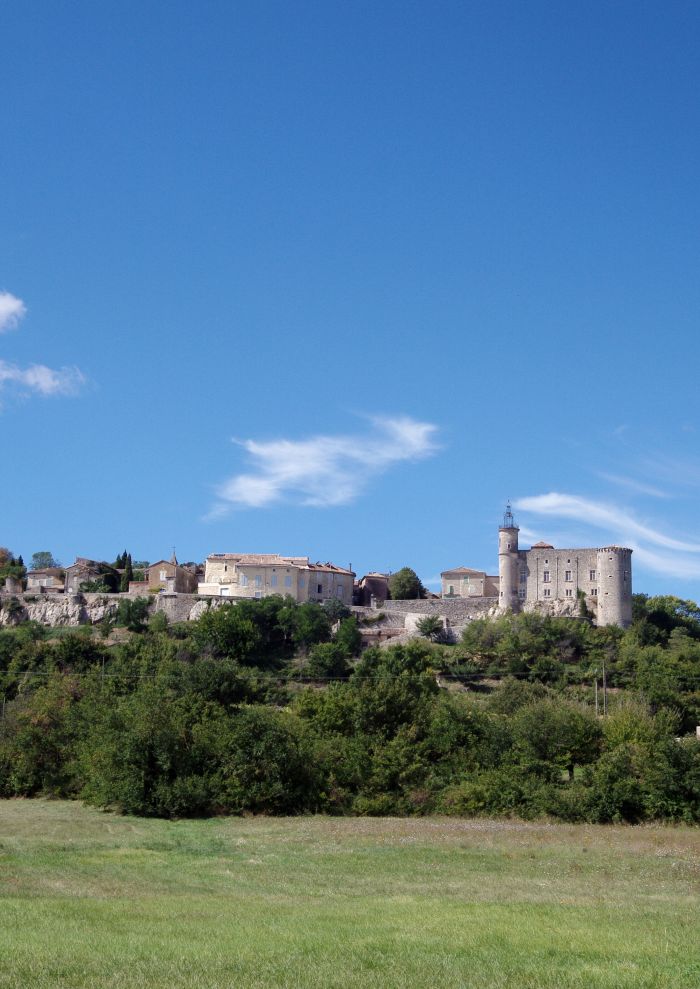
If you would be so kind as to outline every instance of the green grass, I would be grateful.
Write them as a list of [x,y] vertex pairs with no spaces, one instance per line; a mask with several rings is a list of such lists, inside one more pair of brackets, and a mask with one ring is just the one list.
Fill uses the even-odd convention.
[[700,831],[683,828],[616,828],[441,819],[254,818],[167,822],[112,816],[68,802],[0,801],[0,987],[208,987],[382,987],[408,989],[415,987],[557,987],[690,987],[700,987]]

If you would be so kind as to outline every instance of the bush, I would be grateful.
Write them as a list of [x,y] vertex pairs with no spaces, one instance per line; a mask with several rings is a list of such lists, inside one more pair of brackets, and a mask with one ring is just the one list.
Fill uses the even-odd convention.
[[304,668],[304,673],[309,676],[321,679],[339,679],[347,677],[349,669],[345,651],[342,646],[335,642],[317,644],[312,647]]

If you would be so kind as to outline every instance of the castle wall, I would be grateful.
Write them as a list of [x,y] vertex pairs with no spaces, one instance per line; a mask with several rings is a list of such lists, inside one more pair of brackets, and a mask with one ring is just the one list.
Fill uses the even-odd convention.
[[470,598],[456,598],[417,600],[387,600],[382,604],[381,609],[386,612],[399,614],[416,613],[423,615],[438,615],[446,617],[453,624],[462,624],[474,618],[483,617],[494,612],[498,604],[498,598],[494,597]]
[[576,599],[578,589],[583,590],[587,597],[596,596],[598,587],[597,576],[598,572],[597,549],[566,549],[538,548],[519,552],[519,599],[529,603],[553,599],[564,600],[568,598]]

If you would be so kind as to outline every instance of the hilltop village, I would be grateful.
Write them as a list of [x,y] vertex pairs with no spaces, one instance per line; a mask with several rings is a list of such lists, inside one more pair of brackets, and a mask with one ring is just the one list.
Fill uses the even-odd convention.
[[631,549],[617,546],[597,548],[556,548],[543,540],[526,549],[519,547],[519,529],[508,505],[498,532],[498,574],[493,574],[463,565],[443,570],[439,595],[426,590],[399,600],[390,593],[390,573],[369,572],[358,579],[354,570],[328,562],[312,562],[308,556],[289,556],[273,553],[211,553],[203,563],[179,562],[174,551],[168,559],[134,564],[126,552],[112,564],[78,556],[70,566],[49,565],[26,571],[20,558],[7,568],[0,591],[0,623],[10,624],[10,612],[19,620],[18,608],[2,608],[2,599],[15,598],[28,617],[49,624],[79,624],[100,620],[110,599],[124,595],[152,598],[154,610],[162,610],[175,620],[195,619],[213,602],[260,599],[274,595],[290,597],[298,604],[334,600],[347,607],[395,612],[408,630],[415,624],[415,615],[439,615],[445,627],[462,626],[477,616],[533,610],[556,616],[589,615],[597,625],[629,626],[632,615]]

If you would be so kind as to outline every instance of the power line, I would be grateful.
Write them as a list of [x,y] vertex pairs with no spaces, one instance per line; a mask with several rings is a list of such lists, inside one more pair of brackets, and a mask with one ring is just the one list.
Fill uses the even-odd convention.
[[[434,678],[458,682],[469,680],[489,680],[528,679],[536,682],[540,679],[580,676],[579,682],[595,679],[596,671],[588,671],[578,675],[569,670],[553,671],[520,671],[516,672],[498,671],[493,672],[447,673],[435,668],[418,673],[397,673],[359,674],[351,671],[345,676],[336,677],[303,675],[294,676],[255,671],[252,667],[244,667],[232,675],[259,680],[266,679],[284,683],[348,682],[352,680],[398,680]],[[101,679],[148,679],[167,678],[169,671],[148,673],[106,672],[98,665],[86,671],[72,671],[67,669],[6,671],[2,675],[9,677],[49,677],[57,674],[72,677],[91,677]],[[700,681],[700,674],[687,674],[677,671],[660,670],[642,672],[649,675],[689,681]],[[620,678],[636,678],[641,674],[625,671]],[[606,676],[609,682],[609,670]],[[182,670],[190,668],[183,666]]]

